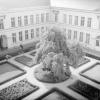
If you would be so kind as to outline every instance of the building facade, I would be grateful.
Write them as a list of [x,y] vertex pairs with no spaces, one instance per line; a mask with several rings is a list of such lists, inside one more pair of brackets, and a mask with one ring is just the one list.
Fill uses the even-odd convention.
[[38,7],[24,8],[4,11],[0,12],[0,48],[9,48],[21,45],[21,44],[25,44],[30,43],[41,38],[38,38],[42,36],[42,35],[47,33],[49,29],[50,28],[54,27],[54,26],[62,28],[64,30],[64,34],[65,34],[67,38],[67,42],[70,44],[80,43],[83,46],[87,48],[90,48],[94,50],[100,51],[100,10],[86,10],[74,9],[64,8],[45,6]]
[[83,47],[88,48],[95,50],[100,51],[100,10],[86,10],[74,9],[64,8],[52,7],[51,10],[51,15],[52,17],[51,22],[52,26],[56,26],[61,28],[63,29],[65,34],[67,38],[68,43],[71,44],[76,44],[78,43],[82,45]]
[[49,6],[44,6],[46,7],[41,6],[43,7],[26,8],[25,8],[10,10],[2,12],[2,15],[0,15],[0,47],[3,48],[9,48],[21,45],[22,44],[26,44],[34,41],[38,39],[39,39],[39,37],[47,32],[50,18],[49,19],[50,14],[50,10]]

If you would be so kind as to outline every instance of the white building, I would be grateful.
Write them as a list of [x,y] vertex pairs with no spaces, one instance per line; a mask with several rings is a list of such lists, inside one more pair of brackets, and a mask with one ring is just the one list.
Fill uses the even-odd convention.
[[[25,44],[30,43],[36,40],[37,39],[39,39],[39,37],[47,32],[47,30],[49,23],[50,17],[49,19],[50,13],[50,5],[49,0],[42,0],[43,2],[38,1],[39,4],[33,7],[20,8],[6,9],[2,11],[0,11],[0,47],[3,48],[7,48],[5,47],[9,48],[13,47],[18,46],[21,44]],[[37,4],[36,0],[35,0],[34,5]]]
[[52,7],[51,10],[52,20],[51,24],[58,27],[58,26],[64,29],[67,38],[69,43],[73,44],[78,43],[82,44],[82,46],[87,47],[88,47],[95,50],[100,51],[100,12],[99,8],[98,10],[86,10],[76,9],[62,8],[56,7]]
[[[100,51],[100,10],[86,10],[66,8],[54,7],[50,7],[49,0],[48,1],[48,3],[47,4],[35,7],[20,8],[16,9],[11,9],[3,11],[0,12],[0,47],[6,47],[10,48],[15,46],[19,46],[21,44],[26,44],[34,41],[40,38],[38,37],[44,34],[48,31],[48,28],[52,28],[54,26],[60,27],[64,29],[65,33],[69,43],[73,44],[74,43],[79,43],[83,45],[85,47],[90,48],[94,50]],[[43,0],[43,2],[47,2],[46,0]]]

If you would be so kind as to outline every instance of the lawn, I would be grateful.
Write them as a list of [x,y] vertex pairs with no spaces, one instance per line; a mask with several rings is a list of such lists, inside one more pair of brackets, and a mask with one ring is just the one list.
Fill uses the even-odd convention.
[[15,60],[20,63],[26,66],[31,67],[34,65],[35,65],[35,61],[31,58],[24,55],[21,56],[17,57],[16,56]]
[[86,78],[87,78],[92,81],[97,83],[100,84],[100,63],[97,63],[88,68],[82,71],[80,74]]
[[2,84],[10,80],[22,75],[25,74],[25,71],[12,64],[8,62],[2,62],[4,63],[0,63],[0,84]]

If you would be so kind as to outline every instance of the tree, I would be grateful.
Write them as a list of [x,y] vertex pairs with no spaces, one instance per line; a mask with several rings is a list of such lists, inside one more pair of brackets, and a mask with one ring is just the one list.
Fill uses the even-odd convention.
[[[51,32],[49,32],[44,36],[41,38],[40,43],[38,43],[37,48],[38,48],[36,56],[36,60],[40,60],[42,59],[42,56],[48,54],[49,52],[53,52],[58,53],[62,52],[64,55],[69,56],[70,52],[69,48],[67,46],[66,38],[61,31],[55,28],[54,28],[49,31]],[[36,61],[38,62],[40,61]]]
[[[50,74],[55,81],[55,78],[57,82],[58,81],[64,80],[70,76],[71,74],[69,67],[69,62],[68,62],[69,60],[68,59],[70,55],[70,50],[67,45],[66,38],[66,37],[59,29],[55,28],[54,28],[50,30],[46,35],[41,38],[40,42],[37,46],[37,51],[36,56],[35,60],[36,58],[37,63],[40,62],[42,62],[42,66],[43,64],[42,68],[44,72],[43,71],[44,75],[46,72],[46,76],[44,77],[50,76]],[[38,73],[41,74],[41,72]],[[45,77],[44,79],[46,79]]]
[[78,44],[73,46],[72,46],[70,50],[70,58],[69,56],[70,63],[73,67],[77,67],[80,60],[82,60],[84,55],[85,55],[85,54],[82,49],[82,47]]

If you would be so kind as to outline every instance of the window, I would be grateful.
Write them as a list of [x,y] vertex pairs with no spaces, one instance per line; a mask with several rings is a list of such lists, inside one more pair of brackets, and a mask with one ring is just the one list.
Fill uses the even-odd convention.
[[72,31],[70,30],[68,30],[68,39],[71,39],[71,35]]
[[77,39],[77,31],[74,31],[74,39]]
[[48,27],[46,27],[46,31],[48,31]]
[[12,33],[12,39],[13,43],[16,43],[16,33]]
[[49,22],[49,13],[46,13],[46,22]]
[[55,22],[58,22],[58,13],[55,13]]
[[28,16],[24,16],[24,24],[25,26],[28,25]]
[[13,16],[11,19],[11,27],[15,27],[15,18]]
[[18,26],[22,26],[22,22],[21,17],[18,17]]
[[31,29],[31,38],[34,38],[34,29]]
[[72,15],[69,15],[69,23],[71,26],[72,22]]
[[39,37],[39,28],[36,28],[36,37]]
[[41,27],[41,33],[44,33],[45,32],[44,27]]
[[37,14],[36,17],[36,24],[39,24],[39,14]]
[[91,24],[92,18],[88,18],[87,25],[87,27],[91,27]]
[[34,24],[34,15],[30,15],[30,23],[31,25]]
[[66,28],[63,28],[63,32],[66,33]]
[[75,16],[74,24],[77,25],[78,25],[78,16]]
[[85,17],[81,17],[81,26],[84,26],[85,22]]
[[19,41],[22,41],[22,31],[20,31],[19,34]]
[[87,33],[86,36],[86,43],[89,44],[90,40],[90,34]]
[[99,46],[99,40],[96,40],[96,46]]
[[63,14],[63,22],[66,23],[66,14]]
[[25,38],[27,41],[28,37],[28,30],[25,30]]
[[83,32],[80,32],[80,36],[79,41],[82,42],[83,42]]
[[41,22],[44,23],[44,14],[41,14]]
[[0,19],[0,29],[4,29],[4,24],[3,19]]

